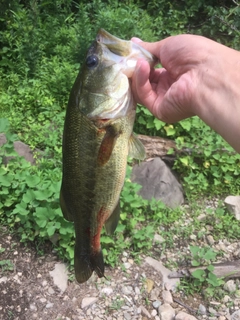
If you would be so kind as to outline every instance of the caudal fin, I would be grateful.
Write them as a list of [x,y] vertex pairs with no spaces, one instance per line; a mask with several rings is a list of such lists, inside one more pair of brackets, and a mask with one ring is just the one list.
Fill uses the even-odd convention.
[[75,248],[75,254],[74,261],[75,275],[76,279],[79,283],[83,283],[87,281],[91,276],[94,270],[96,272],[99,278],[103,277],[104,275],[104,264],[103,255],[101,249],[99,252],[88,254],[85,253],[80,255],[76,247]]

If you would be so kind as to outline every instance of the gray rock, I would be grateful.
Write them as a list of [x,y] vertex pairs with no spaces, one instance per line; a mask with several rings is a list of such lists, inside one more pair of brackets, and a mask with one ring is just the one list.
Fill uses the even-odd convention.
[[162,293],[162,298],[164,302],[164,303],[168,303],[169,304],[173,303],[173,299],[171,294],[170,291],[166,290],[163,290]]
[[207,235],[206,239],[207,237],[207,241],[209,245],[213,245],[215,243],[214,239],[212,235]]
[[132,181],[141,185],[143,187],[139,190],[139,194],[145,199],[149,200],[153,198],[160,200],[168,206],[173,208],[176,207],[184,202],[183,192],[181,186],[169,168],[161,159],[157,157],[151,161],[143,162],[141,164],[133,166],[132,175]]
[[200,314],[205,315],[207,311],[205,306],[201,304],[200,303],[198,310]]
[[184,312],[181,311],[176,315],[175,320],[197,320],[197,318],[195,318],[195,317]]
[[145,316],[150,319],[151,317],[150,313],[149,313],[145,307],[141,305],[140,307],[141,309],[141,313]]
[[109,296],[113,293],[113,289],[108,287],[104,287],[106,288],[101,289],[101,291],[104,295]]
[[175,310],[168,304],[164,303],[164,304],[160,306],[158,310],[160,317],[161,320],[171,320],[175,319]]
[[228,208],[229,213],[233,214],[237,220],[240,220],[240,196],[229,196],[225,198],[224,202],[226,206],[227,210]]
[[214,308],[210,307],[208,309],[210,314],[214,315],[213,316],[217,314],[217,312]]
[[234,281],[235,280],[231,280],[227,281],[224,285],[224,289],[229,292],[235,292],[236,290],[236,285]]
[[162,281],[165,286],[166,289],[167,287],[167,290],[175,291],[179,283],[179,279],[173,278],[172,279],[168,278],[168,276],[171,272],[171,271],[163,266],[161,262],[154,259],[150,257],[145,258],[145,262],[161,274],[159,275],[162,276]]
[[157,300],[153,302],[153,306],[156,310],[157,309],[160,307],[161,303],[161,301]]
[[131,320],[132,317],[131,316],[128,312],[124,312],[123,315],[124,315],[124,319],[129,320]]
[[231,316],[231,320],[240,320],[240,310],[238,310],[234,312]]
[[153,241],[155,242],[153,243],[160,243],[160,244],[165,242],[165,240],[161,235],[157,234],[155,234],[154,237]]
[[86,297],[82,299],[81,308],[83,309],[87,308],[93,304],[99,299],[95,297]]
[[57,263],[55,266],[54,270],[49,272],[51,276],[53,279],[54,284],[63,292],[66,290],[68,282],[68,272],[65,264],[61,263]]
[[[34,153],[30,148],[29,146],[24,143],[20,141],[15,141],[14,144],[14,149],[18,155],[24,157],[26,161],[30,162],[33,166],[36,162],[34,158]],[[7,142],[5,134],[1,133],[0,136],[0,147]],[[7,164],[10,159],[15,158],[12,156],[8,157],[5,157],[4,159],[4,163]]]

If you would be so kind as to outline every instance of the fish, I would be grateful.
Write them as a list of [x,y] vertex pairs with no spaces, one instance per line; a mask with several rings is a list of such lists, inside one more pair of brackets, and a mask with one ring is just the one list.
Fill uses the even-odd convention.
[[144,147],[133,132],[136,110],[136,106],[131,89],[131,79],[138,59],[145,59],[153,68],[156,63],[156,58],[142,47],[135,43],[117,38],[101,28],[88,50],[85,60],[82,64],[79,73],[71,90],[67,107],[64,125],[62,148],[62,181],[60,193],[60,205],[64,218],[74,223],[75,234],[74,265],[76,280],[80,283],[87,282],[94,270],[99,278],[104,277],[104,260],[100,242],[101,231],[104,225],[108,234],[113,234],[117,226],[120,215],[120,207],[119,200],[125,177],[128,155],[140,160],[144,160],[145,154]]

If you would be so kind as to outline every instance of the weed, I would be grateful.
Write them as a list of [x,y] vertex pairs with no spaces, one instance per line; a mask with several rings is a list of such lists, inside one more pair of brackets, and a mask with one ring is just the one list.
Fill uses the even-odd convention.
[[3,272],[8,271],[12,271],[14,270],[14,266],[13,263],[9,260],[0,260],[0,265],[2,273]]

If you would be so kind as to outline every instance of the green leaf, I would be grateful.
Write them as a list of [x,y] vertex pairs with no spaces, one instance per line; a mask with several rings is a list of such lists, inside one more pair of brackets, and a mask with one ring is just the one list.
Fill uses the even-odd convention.
[[160,130],[165,124],[165,123],[156,118],[154,120],[154,124],[157,130]]
[[191,127],[191,120],[190,119],[186,119],[179,122],[179,123],[182,127],[183,128],[187,131],[190,131]]
[[200,262],[196,260],[194,260],[191,262],[192,266],[199,266],[200,264]]
[[30,176],[31,175],[27,175],[25,178],[25,180],[27,184],[30,188],[36,187],[40,182],[41,181],[40,177],[32,175]]
[[112,243],[114,244],[114,241],[111,237],[107,236],[102,236],[101,239],[101,243],[109,244]]
[[23,200],[25,203],[29,203],[33,201],[35,198],[35,194],[33,190],[30,189],[29,188],[23,196]]
[[9,123],[8,119],[2,118],[0,118],[0,133],[4,133],[8,131],[9,127]]
[[205,281],[205,271],[200,269],[198,269],[192,272],[192,276],[202,282]]

